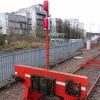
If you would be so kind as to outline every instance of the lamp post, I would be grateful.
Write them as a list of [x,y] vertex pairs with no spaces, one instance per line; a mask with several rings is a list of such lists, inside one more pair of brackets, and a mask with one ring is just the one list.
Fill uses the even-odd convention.
[[92,30],[93,32],[92,27],[92,26],[96,25],[93,23],[91,24],[90,25],[90,41],[92,36]]

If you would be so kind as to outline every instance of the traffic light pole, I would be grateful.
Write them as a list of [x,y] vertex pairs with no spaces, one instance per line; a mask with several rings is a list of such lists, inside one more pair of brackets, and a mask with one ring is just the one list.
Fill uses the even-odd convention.
[[49,34],[48,29],[47,27],[46,32],[46,62],[45,69],[47,69],[48,71],[49,67],[49,37],[48,32]]
[[49,11],[48,7],[49,8],[48,6],[49,4],[48,0],[44,0],[44,4],[43,7],[46,12],[46,18],[44,20],[44,27],[46,30],[46,56],[45,69],[47,69],[48,71],[49,67],[49,34],[48,25],[49,27],[48,23]]

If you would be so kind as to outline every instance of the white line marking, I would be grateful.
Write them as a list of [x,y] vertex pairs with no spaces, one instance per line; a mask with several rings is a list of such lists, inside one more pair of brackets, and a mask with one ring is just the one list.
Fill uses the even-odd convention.
[[86,91],[86,87],[81,87],[81,90]]
[[28,74],[25,74],[25,78],[26,77],[30,78],[32,76]]
[[16,75],[19,73],[15,72]]
[[79,59],[82,59],[84,57],[77,56],[73,58]]
[[[64,82],[56,81],[56,84],[63,86],[65,86],[65,83]],[[86,87],[81,87],[82,92],[83,91],[86,91]]]
[[64,82],[56,81],[56,84],[60,85],[65,86],[65,83]]

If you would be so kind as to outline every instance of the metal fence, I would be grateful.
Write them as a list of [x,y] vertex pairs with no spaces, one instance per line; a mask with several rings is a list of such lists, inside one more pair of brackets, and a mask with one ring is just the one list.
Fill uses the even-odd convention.
[[[38,48],[34,49],[30,48],[32,49],[17,50],[17,51],[1,52],[0,55],[0,81],[6,80],[11,77],[12,74],[14,74],[14,64],[18,64],[31,66],[38,67],[43,67],[45,64],[45,48]],[[69,42],[65,43],[60,46],[54,46],[50,48],[50,55],[49,60],[50,58],[50,64],[55,64],[62,60],[66,59],[74,52],[83,47],[83,41],[80,39],[72,42]]]

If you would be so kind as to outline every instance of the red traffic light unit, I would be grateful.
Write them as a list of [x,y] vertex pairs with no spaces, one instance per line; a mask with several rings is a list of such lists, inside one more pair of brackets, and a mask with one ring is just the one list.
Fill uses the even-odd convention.
[[46,28],[47,29],[49,25],[48,24],[48,20],[47,16],[44,20],[44,28]]
[[49,5],[48,0],[45,0],[43,4],[43,7],[46,12],[48,12],[49,8],[48,10],[49,6],[48,8]]

